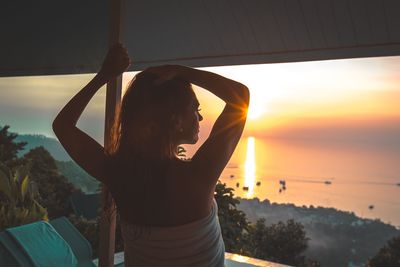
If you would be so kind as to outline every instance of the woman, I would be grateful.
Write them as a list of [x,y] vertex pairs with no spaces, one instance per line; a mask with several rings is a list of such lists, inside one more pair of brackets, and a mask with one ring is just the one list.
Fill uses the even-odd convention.
[[[60,112],[53,123],[54,132],[72,158],[91,175],[107,185],[115,201],[120,217],[125,250],[125,266],[224,266],[224,247],[217,215],[217,207],[214,197],[215,185],[232,154],[240,138],[245,124],[250,92],[244,85],[216,74],[181,66],[163,66],[149,68],[135,76],[124,95],[113,134],[113,148],[108,151],[75,126],[86,105],[101,86],[122,73],[128,68],[130,61],[125,48],[118,44],[109,51],[99,73],[76,95],[67,104]],[[225,107],[216,121],[208,138],[189,161],[179,160],[177,156],[178,146],[182,144],[194,144],[198,141],[199,123],[202,119],[198,109],[199,103],[190,84],[198,85],[225,101]]]

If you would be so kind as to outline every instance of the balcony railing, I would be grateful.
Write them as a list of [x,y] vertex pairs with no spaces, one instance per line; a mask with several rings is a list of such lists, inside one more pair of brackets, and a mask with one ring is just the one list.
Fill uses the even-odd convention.
[[[225,253],[225,266],[228,267],[251,267],[255,266],[260,267],[289,267],[291,266],[271,262],[239,255],[240,254]],[[121,253],[116,253],[114,256],[114,264],[117,265],[124,262],[124,252],[119,252]],[[98,263],[97,259],[93,261],[96,265],[97,267]]]

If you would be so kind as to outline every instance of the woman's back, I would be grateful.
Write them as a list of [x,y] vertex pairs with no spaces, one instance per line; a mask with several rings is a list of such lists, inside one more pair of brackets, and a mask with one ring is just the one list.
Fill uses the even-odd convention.
[[210,212],[212,203],[211,201],[213,192],[207,192],[205,187],[197,184],[200,178],[192,171],[190,162],[177,159],[173,159],[161,162],[147,162],[131,159],[132,163],[125,163],[114,160],[110,165],[109,178],[106,183],[116,202],[121,218],[131,223],[140,225],[159,226],[174,226],[181,225],[206,217]]
[[218,218],[218,210],[216,201],[200,187],[195,185],[198,178],[193,173],[190,162],[181,161],[177,159],[162,161],[148,161],[132,160],[130,164],[114,159],[109,168],[111,172],[107,184],[116,202],[121,218],[121,228],[125,252],[125,266],[223,266],[225,249]]

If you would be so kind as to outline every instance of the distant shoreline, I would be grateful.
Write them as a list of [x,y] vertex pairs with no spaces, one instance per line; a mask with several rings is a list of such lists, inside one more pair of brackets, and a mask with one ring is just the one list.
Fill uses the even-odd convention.
[[388,240],[396,236],[400,236],[400,228],[384,222],[378,219],[368,219],[359,217],[352,212],[341,211],[334,208],[329,208],[309,206],[296,206],[293,204],[285,204],[271,203],[268,199],[261,201],[257,198],[247,199],[236,197],[241,203],[236,207],[245,213],[247,218],[251,223],[255,223],[258,219],[265,218],[265,224],[270,225],[275,224],[281,221],[285,222],[291,219],[303,225],[308,239],[309,237],[308,246],[305,255],[320,262],[324,266],[332,267],[341,266],[345,262],[352,262],[357,264],[354,266],[364,266],[368,259],[376,254],[380,248],[384,246]]
[[[312,211],[321,210],[325,210],[343,216],[347,216],[352,217],[356,220],[360,220],[366,222],[379,222],[386,225],[389,225],[400,231],[400,225],[395,225],[389,222],[385,222],[378,218],[373,219],[364,217],[357,215],[352,211],[347,211],[338,209],[334,207],[328,207],[308,205],[298,206],[292,203],[281,203],[273,202],[271,203],[269,199],[260,200],[260,199],[256,197],[248,199],[236,196],[238,197],[234,198],[240,201],[238,208],[247,214],[251,222],[255,222],[257,219],[264,218],[274,218],[271,223],[279,221],[279,218],[287,220],[290,219],[297,219],[295,218],[290,218],[287,214],[297,215],[301,218],[300,214],[307,215],[304,213],[296,213],[301,210],[301,211],[308,210]],[[285,212],[286,216],[279,217],[279,213],[275,216],[271,216],[263,217],[270,212],[276,212],[280,210]],[[260,213],[256,215],[258,210]]]

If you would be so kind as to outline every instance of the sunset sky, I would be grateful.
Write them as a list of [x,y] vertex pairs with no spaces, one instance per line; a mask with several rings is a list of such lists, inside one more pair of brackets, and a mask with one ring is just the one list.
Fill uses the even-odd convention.
[[[378,135],[387,133],[394,136],[400,132],[400,73],[398,73],[400,57],[388,57],[384,58],[374,58],[276,64],[215,67],[205,69],[242,82],[251,89],[251,102],[245,135],[284,137],[292,138],[322,135],[326,134],[336,136],[341,133],[352,135],[357,130],[369,129]],[[65,75],[63,76],[49,76],[0,78],[0,125],[9,124],[12,131],[23,133],[39,133],[48,136],[54,136],[51,129],[51,121],[66,102],[89,81],[92,75]],[[105,91],[103,88],[95,97],[80,122],[81,127],[100,140],[102,139],[104,111],[104,101]],[[206,119],[202,122],[203,134],[207,133],[211,125],[223,107],[223,102],[204,90],[195,88],[201,104],[202,112]],[[124,78],[125,83],[133,77],[134,73],[125,73]]]

